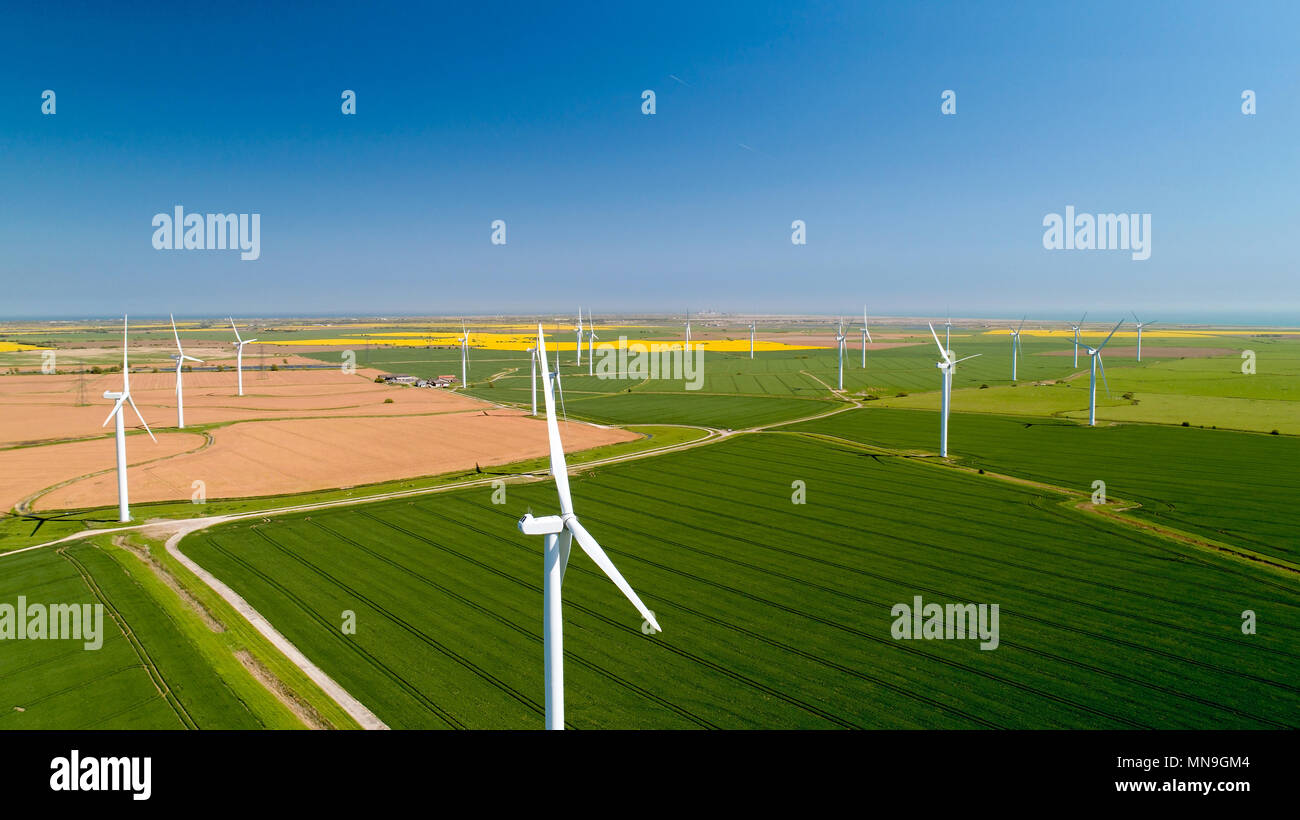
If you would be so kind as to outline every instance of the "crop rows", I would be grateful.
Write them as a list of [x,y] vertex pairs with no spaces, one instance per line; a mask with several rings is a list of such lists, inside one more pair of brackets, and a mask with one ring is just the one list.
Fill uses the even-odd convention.
[[[790,435],[762,434],[648,460],[601,468],[573,482],[579,514],[665,625],[662,635],[645,636],[634,610],[576,549],[565,582],[566,689],[570,724],[580,727],[1267,727],[1296,724],[1300,597],[1285,583],[1210,555],[1176,555],[1167,544],[1059,506],[1059,498],[896,458],[870,458],[844,447]],[[549,511],[555,504],[551,483],[511,486],[507,505],[492,505],[488,491],[467,491],[231,526],[185,541],[184,549],[237,589],[322,667],[393,726],[529,727],[541,724],[540,543],[518,534],[513,523],[524,510]],[[982,652],[973,641],[894,641],[889,609],[916,596],[940,603],[999,603],[1002,645]],[[1257,636],[1241,635],[1239,613],[1250,606],[1270,625]],[[357,634],[348,636],[338,627],[344,609],[357,613]],[[791,504],[792,481],[806,483],[807,504]]]

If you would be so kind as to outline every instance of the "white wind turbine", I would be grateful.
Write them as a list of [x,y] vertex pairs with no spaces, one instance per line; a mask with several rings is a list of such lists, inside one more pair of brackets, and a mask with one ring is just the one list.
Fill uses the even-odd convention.
[[1144,327],[1156,323],[1152,321],[1143,322],[1139,319],[1134,311],[1134,315],[1137,329],[1137,343],[1136,360],[1140,362],[1142,353],[1142,331]]
[[588,351],[589,375],[594,375],[594,343],[599,337],[596,335],[594,327],[594,319],[589,310],[588,317]]
[[950,315],[950,308],[947,312],[947,318],[944,324],[945,328],[945,338],[944,349],[949,350],[951,349],[950,338],[950,333],[952,325]]
[[[546,410],[551,470],[559,497],[560,514],[535,518],[530,512],[520,519],[517,526],[524,534],[544,536],[544,636],[546,729],[564,728],[563,629],[561,590],[573,539],[631,602],[653,630],[661,631],[653,612],[646,607],[595,539],[588,533],[574,514],[563,447],[556,418],[553,380],[558,376],[558,372],[544,374],[543,391]],[[541,361],[545,363],[544,330],[538,325],[538,348]]]
[[1020,325],[1016,328],[1011,330],[1012,364],[1012,382],[1017,381],[1017,363],[1021,342],[1020,338],[1023,325],[1027,316],[1022,318]]
[[583,328],[581,307],[579,307],[578,314],[578,320],[575,327],[577,342],[576,348],[577,352],[577,356],[576,363],[580,366],[582,359],[581,353],[582,349],[582,342]]
[[1086,318],[1087,312],[1085,311],[1079,323],[1073,324],[1070,326],[1073,331],[1074,339],[1073,339],[1075,347],[1074,352],[1074,367],[1078,368],[1078,355],[1079,337],[1080,331]]
[[183,353],[177,330],[174,321],[174,316],[170,316],[177,347],[177,353],[169,356],[176,360],[176,372],[175,389],[177,401],[177,426],[182,429],[185,427],[183,405],[182,368],[185,360],[202,363],[201,360]]
[[531,389],[532,411],[531,415],[537,416],[537,395],[536,391],[537,379],[537,351],[535,347],[526,349],[530,356],[531,374]]
[[243,396],[242,377],[242,354],[245,346],[258,340],[254,338],[246,341],[241,338],[231,316],[230,320],[237,339],[236,343],[237,351],[237,370],[238,396]]
[[1091,362],[1089,413],[1089,426],[1095,426],[1096,381],[1099,369],[1104,383],[1109,394],[1108,382],[1105,376],[1101,354],[1101,350],[1110,340],[1125,320],[1121,319],[1102,343],[1095,348],[1087,345],[1076,343],[1076,349],[1080,346],[1085,347],[1090,358]]
[[459,341],[460,342],[462,362],[462,376],[461,383],[463,388],[468,385],[467,371],[468,361],[468,333],[463,324],[463,331],[462,336]]
[[115,404],[102,426],[106,426],[110,420],[115,420],[116,459],[119,505],[119,522],[130,522],[125,441],[124,404],[129,403],[152,439],[157,442],[131,396],[129,385],[129,367],[127,351],[127,317],[124,315],[123,338],[123,388],[121,392],[105,391],[103,398],[115,400]]
[[957,364],[983,354],[977,354],[959,359],[954,359],[952,351],[945,348],[939,341],[931,322],[930,329],[937,346],[940,350],[942,360],[935,365],[941,370],[941,421],[940,456],[947,458],[948,422],[951,397],[952,378]]
[[751,321],[749,324],[750,336],[750,356],[751,360],[754,359],[755,337],[755,322]]
[[685,348],[689,353],[691,338],[691,332],[689,309],[686,313],[685,328]]
[[846,336],[841,318],[837,326],[836,336],[838,355],[838,390],[844,390],[843,381],[844,360],[846,349]]
[[869,333],[866,308],[864,305],[864,325],[862,331],[862,368],[866,369],[866,355],[868,343],[872,341]]

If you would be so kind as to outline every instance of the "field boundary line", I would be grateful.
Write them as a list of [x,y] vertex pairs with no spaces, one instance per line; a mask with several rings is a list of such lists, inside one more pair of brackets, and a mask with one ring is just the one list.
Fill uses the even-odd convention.
[[1065,496],[1060,505],[1086,515],[1095,515],[1131,528],[1151,533],[1165,540],[1192,547],[1201,551],[1224,555],[1249,565],[1265,568],[1288,576],[1300,575],[1300,566],[1284,560],[1190,533],[1171,526],[1142,519],[1129,515],[1131,511],[1144,508],[1142,503],[1109,497],[1104,505],[1091,504],[1089,492],[959,464],[938,458],[937,454],[900,451],[855,441],[828,434],[803,431],[770,431],[776,433],[792,434],[837,443],[872,454],[906,458],[938,468],[951,469],[1016,485],[1055,493]]
[[[42,497],[60,488],[116,471],[115,466],[69,478],[40,489],[20,500],[13,508],[16,514],[25,515],[35,513],[31,506]],[[190,434],[203,436],[204,441],[193,449],[145,460],[128,465],[128,468],[137,468],[206,450],[215,442],[208,431],[195,431]],[[173,432],[185,434],[185,430],[173,430]]]
[[225,600],[277,649],[365,729],[384,730],[389,728],[384,722],[310,660],[263,616],[235,591],[180,551],[177,545],[184,536],[210,525],[199,519],[196,527],[182,527],[168,537],[164,544],[168,553]]
[[151,656],[126,619],[95,580],[92,573],[74,556],[69,553],[66,548],[57,552],[70,563],[81,576],[83,582],[110,614],[130,646],[155,687],[159,696],[166,702],[183,726],[188,729],[199,729],[198,724],[172,690]]

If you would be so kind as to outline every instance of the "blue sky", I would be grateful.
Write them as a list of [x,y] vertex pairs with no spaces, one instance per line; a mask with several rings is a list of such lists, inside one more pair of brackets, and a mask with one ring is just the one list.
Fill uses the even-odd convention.
[[[314,4],[309,12],[270,4],[63,6],[7,10],[0,44],[0,316],[455,313],[571,310],[578,301],[598,312],[680,310],[853,312],[866,302],[875,314],[1052,315],[1138,311],[1166,318],[1300,320],[1295,243],[1300,173],[1300,12],[1295,4],[1127,3],[684,3],[649,4],[461,4],[421,7]],[[1042,218],[1069,205],[1083,212],[1152,213],[1152,256],[1142,263],[1119,251],[1044,251]],[[247,263],[235,251],[155,251],[151,219],[177,205],[190,212],[261,213],[261,258]],[[341,90],[357,91],[357,115],[341,115]],[[505,247],[488,241],[494,218],[508,223]],[[957,115],[939,113],[944,89],[957,91]],[[807,245],[790,244],[793,219],[807,222]],[[1242,89],[1256,91],[1258,114],[1241,114]],[[657,114],[641,114],[641,91],[656,90]],[[41,91],[57,93],[57,114],[41,115]]]

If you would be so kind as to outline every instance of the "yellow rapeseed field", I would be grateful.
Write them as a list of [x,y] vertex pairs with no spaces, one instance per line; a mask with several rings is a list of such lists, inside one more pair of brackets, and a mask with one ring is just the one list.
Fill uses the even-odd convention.
[[[395,347],[459,346],[460,333],[403,334],[375,334],[277,341],[272,344],[291,346],[357,346],[372,344]],[[510,351],[524,351],[536,344],[535,334],[477,332],[469,331],[469,346],[479,349]],[[727,340],[693,340],[690,347],[713,352],[748,352],[750,341],[746,338]],[[598,340],[596,347],[602,349],[627,347],[636,351],[638,345],[659,346],[682,345],[681,340],[621,339]],[[796,345],[759,340],[755,344],[755,351],[762,352],[767,351],[820,349],[814,345]],[[568,333],[561,331],[558,339],[552,342],[549,334],[547,345],[550,350],[575,351],[576,341],[564,341]],[[584,339],[583,348],[588,347]]]

